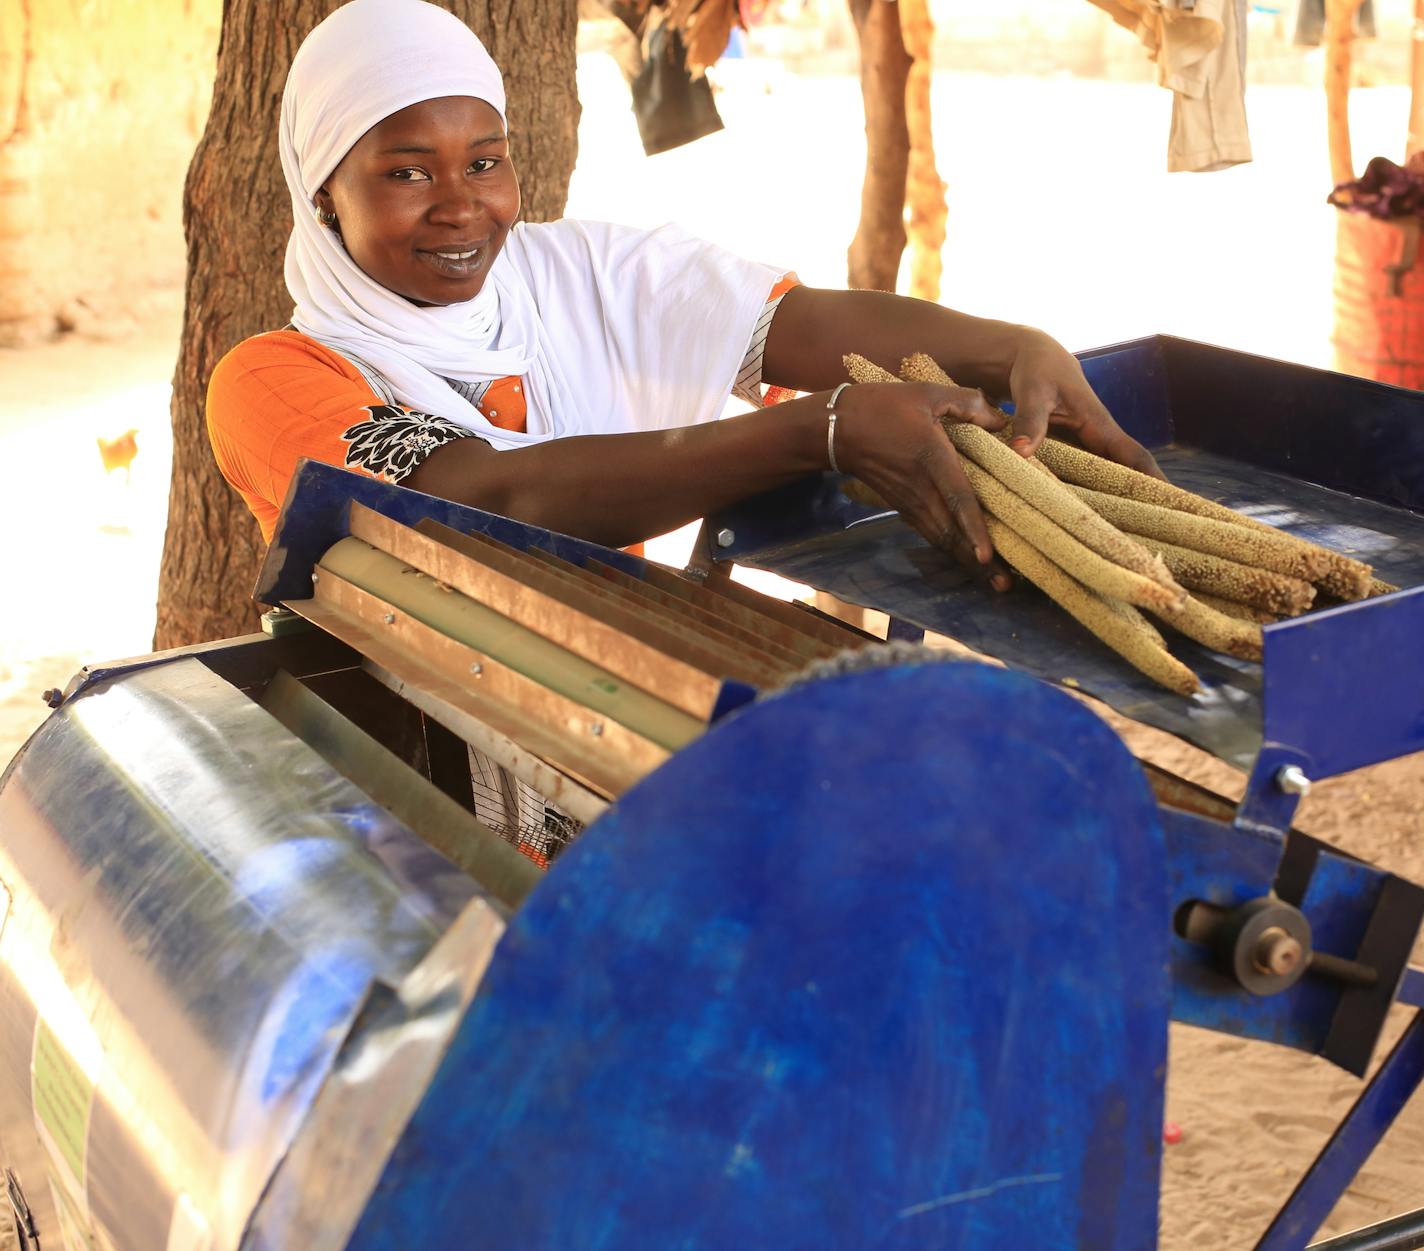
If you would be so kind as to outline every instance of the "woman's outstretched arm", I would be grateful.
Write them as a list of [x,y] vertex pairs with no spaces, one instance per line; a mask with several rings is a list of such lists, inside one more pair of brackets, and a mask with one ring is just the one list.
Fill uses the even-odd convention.
[[875,291],[844,291],[797,287],[784,296],[769,330],[763,365],[763,380],[803,391],[831,386],[846,378],[841,356],[854,351],[897,373],[901,359],[915,352],[929,353],[956,382],[1015,402],[1014,449],[1030,456],[1051,427],[1070,434],[1087,449],[1160,478],[1161,472],[1147,449],[1123,432],[1090,388],[1076,359],[1047,334],[1024,326],[974,317],[921,300]]
[[[616,547],[639,541],[715,512],[742,499],[829,466],[827,392],[819,392],[778,406],[707,424],[669,431],[571,437],[497,453],[477,439],[460,439],[434,450],[404,483],[418,490]],[[976,500],[939,419],[971,421],[992,430],[1003,425],[977,391],[926,384],[863,384],[845,389],[837,405],[835,448],[837,465],[870,485],[928,541],[946,550],[976,572],[1008,585],[1002,568],[992,562],[992,548]]]

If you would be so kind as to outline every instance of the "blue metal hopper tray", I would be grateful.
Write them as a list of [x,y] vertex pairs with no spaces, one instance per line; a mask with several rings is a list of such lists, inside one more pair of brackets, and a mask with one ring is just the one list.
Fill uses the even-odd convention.
[[717,556],[784,575],[923,630],[939,632],[1040,678],[1086,691],[1133,719],[1165,729],[1238,766],[1274,773],[1289,763],[1318,779],[1424,748],[1424,394],[1175,338],[1157,336],[1081,354],[1087,378],[1122,425],[1153,450],[1171,481],[1291,532],[1368,562],[1400,592],[1328,609],[1266,627],[1265,664],[1236,661],[1173,635],[1169,646],[1202,678],[1203,690],[1191,699],[1171,694],[1144,678],[1028,584],[1002,597],[978,586],[898,520],[845,499],[833,474],[810,479],[740,505],[711,522],[725,541]]

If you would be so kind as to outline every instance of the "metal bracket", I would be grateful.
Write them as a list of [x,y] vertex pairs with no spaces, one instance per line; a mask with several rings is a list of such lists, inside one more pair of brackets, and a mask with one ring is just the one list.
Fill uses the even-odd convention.
[[1365,1074],[1405,971],[1424,916],[1424,888],[1392,875],[1386,879],[1353,963],[1375,974],[1371,984],[1348,983],[1336,1008],[1321,1056],[1360,1077]]
[[1272,894],[1284,902],[1301,907],[1321,853],[1332,850],[1328,844],[1298,831],[1289,831],[1287,835],[1272,885]]
[[700,523],[684,572],[703,582],[720,570],[724,575],[730,572],[730,564],[720,565],[718,554],[714,551],[712,532],[706,519]]
[[281,637],[292,634],[306,632],[315,628],[303,618],[285,607],[277,607],[270,609],[262,614],[260,621],[262,632],[270,637]]
[[1233,822],[1235,828],[1256,833],[1265,832],[1282,835],[1288,830],[1299,802],[1310,786],[1312,761],[1305,754],[1291,748],[1268,742],[1262,746],[1254,765]]
[[[1411,951],[1424,919],[1424,888],[1392,875],[1385,878],[1358,950],[1350,957],[1313,951],[1308,972],[1344,984],[1320,1056],[1357,1076],[1364,1076],[1408,965]],[[1301,908],[1321,854],[1346,855],[1323,842],[1296,831],[1288,832],[1271,891],[1278,900]]]
[[922,643],[925,635],[925,629],[911,622],[891,616],[888,623],[887,642],[902,641],[917,644]]

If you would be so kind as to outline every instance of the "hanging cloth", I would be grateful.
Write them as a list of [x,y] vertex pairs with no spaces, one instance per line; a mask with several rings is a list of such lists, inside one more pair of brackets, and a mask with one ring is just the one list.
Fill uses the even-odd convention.
[[1169,171],[1208,172],[1252,160],[1245,106],[1246,0],[1089,0],[1139,37],[1158,67],[1157,81],[1175,94],[1168,146]]

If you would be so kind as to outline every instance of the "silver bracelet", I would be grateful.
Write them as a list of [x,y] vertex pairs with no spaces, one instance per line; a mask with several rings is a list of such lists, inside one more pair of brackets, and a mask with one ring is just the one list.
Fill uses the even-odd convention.
[[827,446],[829,466],[833,472],[841,472],[836,460],[834,447],[837,416],[835,406],[842,392],[853,384],[844,382],[837,385],[832,392],[826,406],[829,413],[827,433]]

